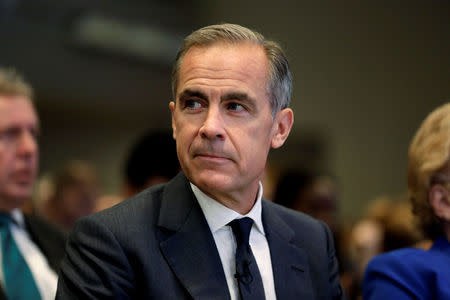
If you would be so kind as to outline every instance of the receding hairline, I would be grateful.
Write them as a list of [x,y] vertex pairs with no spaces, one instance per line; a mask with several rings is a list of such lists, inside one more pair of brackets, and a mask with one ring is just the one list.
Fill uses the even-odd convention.
[[180,83],[180,79],[181,71],[183,65],[186,57],[194,50],[199,49],[209,49],[214,47],[235,48],[244,47],[246,46],[253,47],[259,51],[262,51],[257,55],[249,56],[253,59],[257,58],[262,60],[264,71],[264,77],[267,97],[270,98],[270,94],[267,88],[269,86],[270,76],[270,64],[268,55],[263,46],[257,43],[250,41],[245,40],[241,41],[228,42],[227,40],[222,40],[224,41],[219,41],[206,45],[203,44],[190,47],[185,53],[180,62],[178,72],[177,85],[175,88],[174,97],[173,101],[176,102],[177,95],[179,92],[178,87]]
[[221,39],[211,41],[207,43],[194,43],[184,52],[180,56],[177,61],[179,62],[175,69],[177,77],[175,77],[177,85],[173,87],[174,97],[176,97],[176,93],[178,89],[181,68],[187,55],[196,49],[207,49],[215,47],[222,47],[226,48],[230,47],[239,47],[244,46],[255,47],[255,49],[259,49],[263,55],[266,72],[266,85],[268,85],[270,78],[270,69],[269,54],[263,44],[256,41],[250,40],[230,40],[223,38],[219,38]]

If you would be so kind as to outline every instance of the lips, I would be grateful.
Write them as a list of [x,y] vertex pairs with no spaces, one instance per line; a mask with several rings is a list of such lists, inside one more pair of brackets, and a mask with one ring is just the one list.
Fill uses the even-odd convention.
[[206,162],[215,163],[222,163],[232,160],[227,156],[221,155],[213,153],[196,153],[194,156],[194,158],[199,159]]
[[200,154],[195,154],[194,157],[199,157],[213,159],[227,159],[229,158],[219,155],[215,154],[203,153],[198,153]]
[[15,181],[21,184],[28,184],[33,182],[35,175],[34,177],[34,172],[30,169],[22,169],[14,172],[13,171],[12,177]]

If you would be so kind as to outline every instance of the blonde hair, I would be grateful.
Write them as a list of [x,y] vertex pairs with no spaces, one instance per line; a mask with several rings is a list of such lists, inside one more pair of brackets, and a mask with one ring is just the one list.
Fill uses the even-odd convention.
[[248,42],[261,46],[265,51],[269,64],[267,90],[271,103],[272,117],[279,111],[289,106],[292,88],[292,78],[287,58],[281,47],[276,42],[264,39],[264,36],[257,32],[236,24],[219,24],[205,27],[198,29],[185,38],[184,42],[176,57],[176,59],[172,73],[172,93],[175,100],[176,98],[177,86],[180,67],[183,59],[190,48],[195,47],[206,47],[221,42],[233,44]]
[[424,232],[427,236],[433,239],[438,237],[443,234],[442,226],[439,220],[433,211],[428,198],[429,189],[436,181],[441,174],[442,170],[448,166],[450,157],[450,103],[447,103],[432,111],[423,122],[412,140],[409,150],[409,158],[407,175],[409,198],[413,206],[413,212],[418,217]]
[[30,84],[27,83],[23,78],[15,69],[11,68],[0,68],[0,95],[17,95],[24,96],[32,100],[33,94],[33,90]]

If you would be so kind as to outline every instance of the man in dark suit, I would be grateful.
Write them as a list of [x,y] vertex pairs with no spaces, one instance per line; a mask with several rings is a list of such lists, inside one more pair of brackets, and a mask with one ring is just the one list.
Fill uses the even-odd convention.
[[37,172],[38,160],[38,147],[37,140],[39,132],[39,124],[37,115],[31,101],[32,95],[31,87],[13,70],[0,68],[0,234],[1,238],[0,247],[1,266],[0,273],[0,299],[53,299],[56,293],[57,279],[57,271],[64,252],[65,237],[60,231],[38,218],[24,215],[20,209],[26,200],[30,198]]
[[174,101],[169,104],[172,115],[172,127],[182,172],[168,183],[150,188],[130,199],[110,209],[80,220],[73,229],[67,248],[67,256],[62,264],[58,286],[57,299],[134,299],[344,299],[339,282],[337,265],[331,233],[327,226],[305,215],[263,200],[261,182],[269,149],[280,147],[287,138],[293,123],[293,111],[288,108],[291,90],[291,77],[286,57],[278,44],[264,39],[260,34],[238,25],[223,24],[205,27],[194,32],[186,38],[176,60],[172,81]]

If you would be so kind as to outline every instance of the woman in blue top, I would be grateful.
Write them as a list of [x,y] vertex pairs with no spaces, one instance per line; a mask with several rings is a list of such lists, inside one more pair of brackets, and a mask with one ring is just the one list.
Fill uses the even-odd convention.
[[393,251],[375,257],[368,265],[363,282],[363,298],[366,300],[381,299],[385,300],[390,299],[400,300],[405,299],[450,299],[450,140],[450,102],[433,111],[424,121],[413,139],[409,149],[408,180],[408,188],[409,196],[413,206],[413,211],[418,218],[425,235],[434,241],[430,250],[410,248]]

